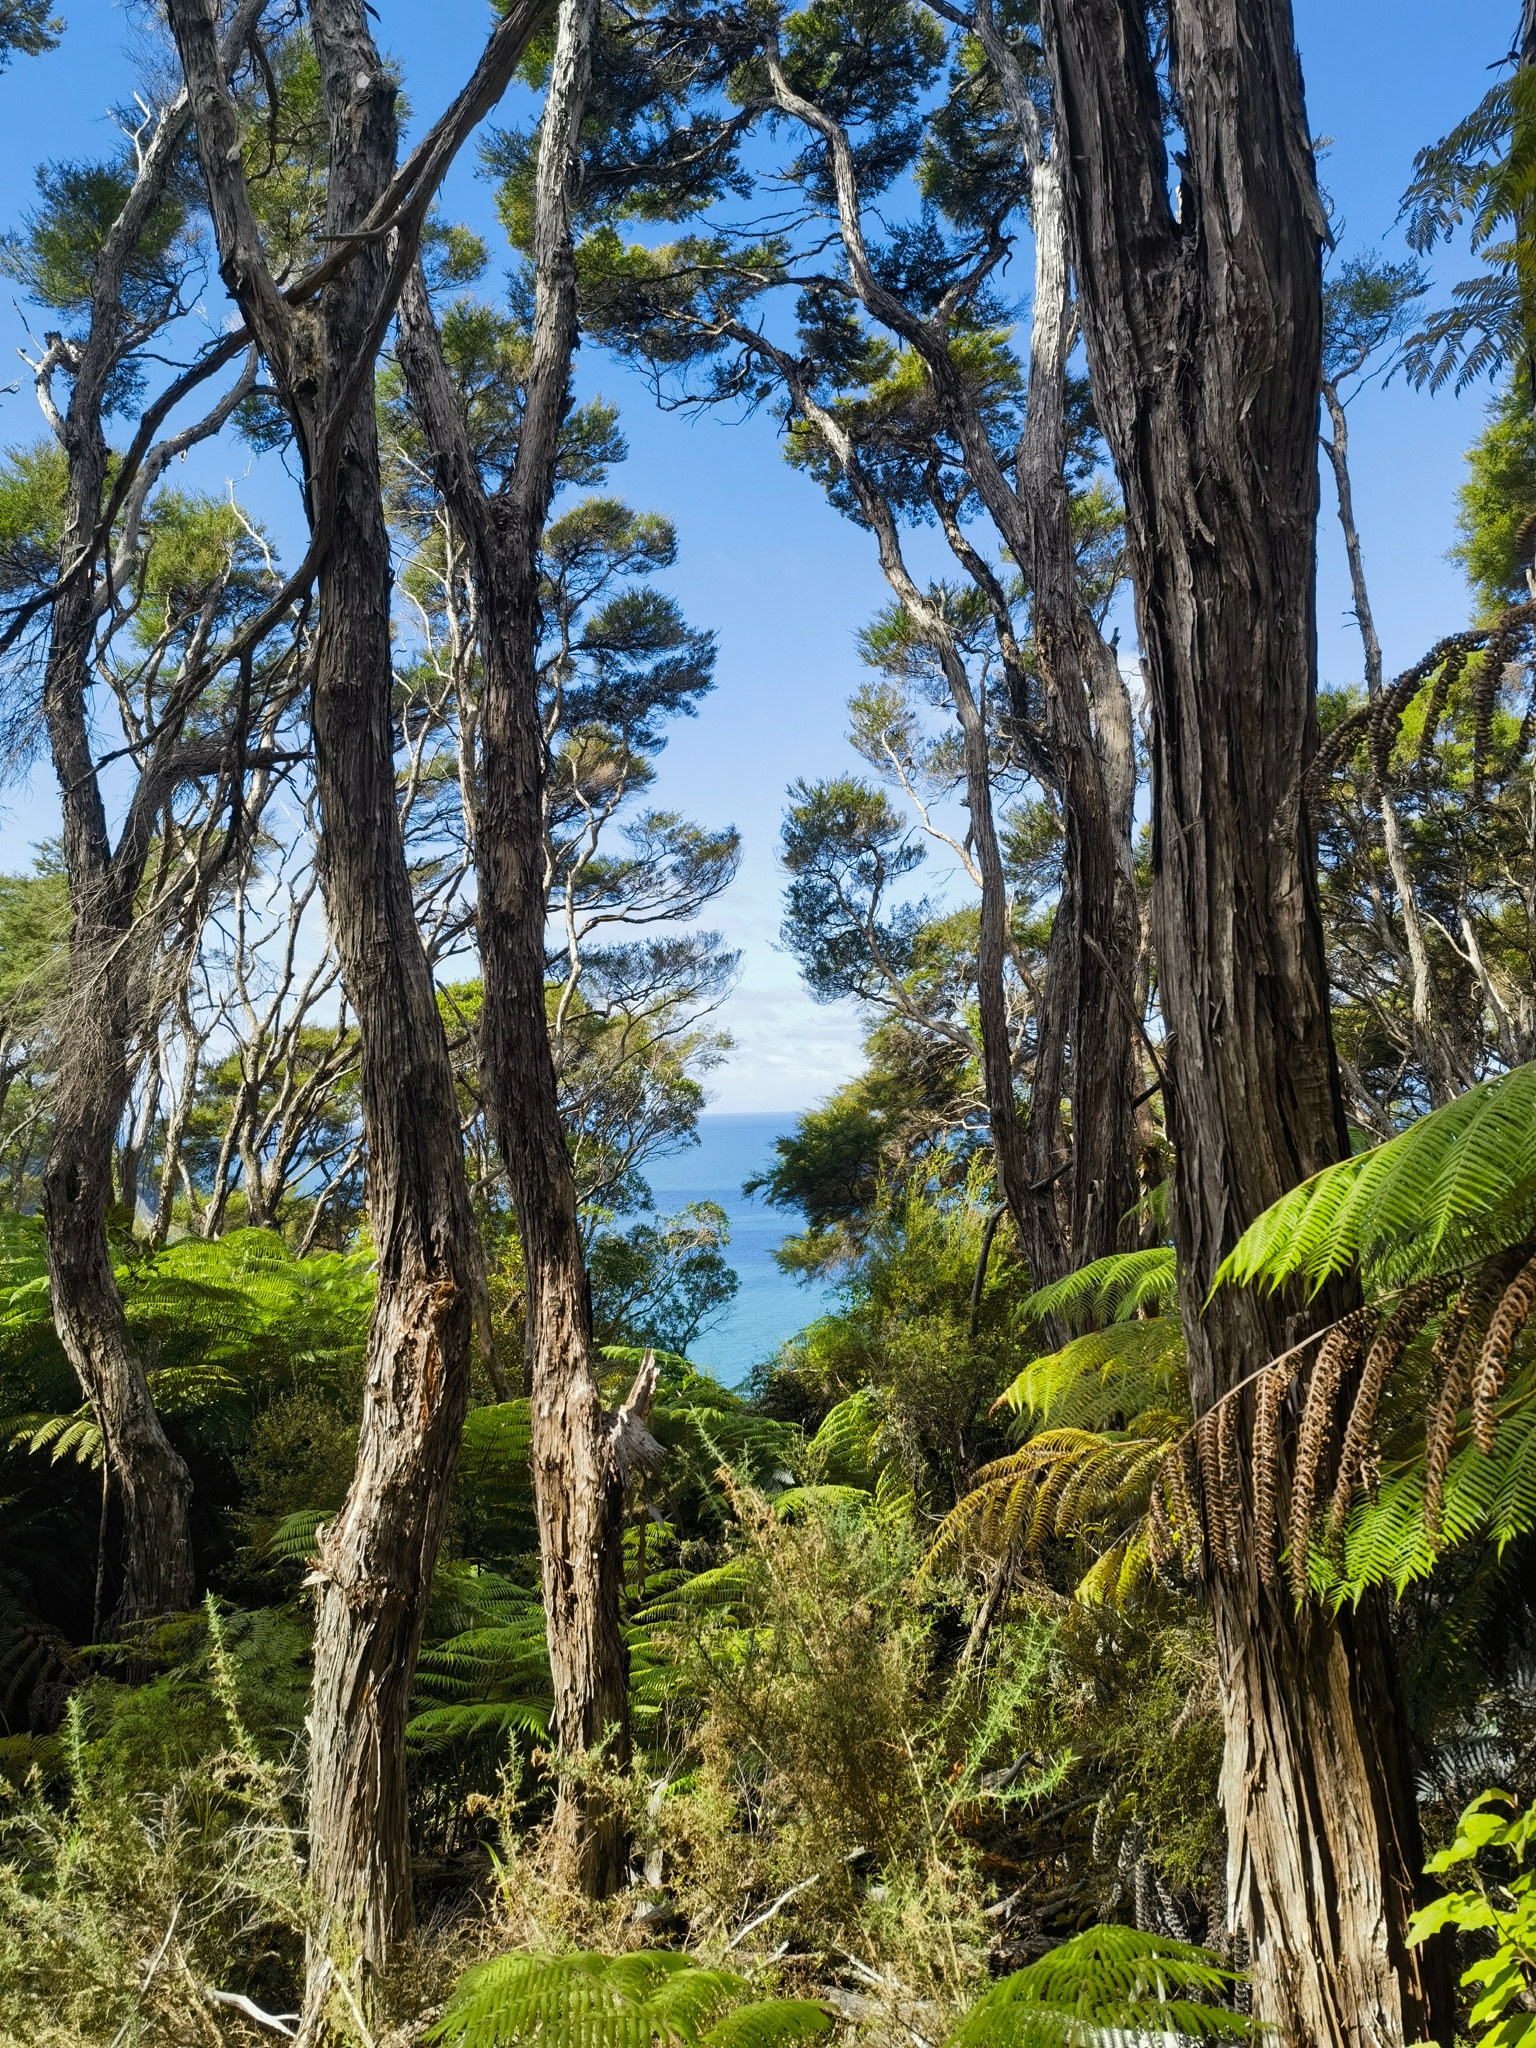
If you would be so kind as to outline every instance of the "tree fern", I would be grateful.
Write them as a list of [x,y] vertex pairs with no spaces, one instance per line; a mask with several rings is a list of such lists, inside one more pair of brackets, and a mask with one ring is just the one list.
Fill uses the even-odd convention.
[[1298,1277],[1314,1294],[1331,1276],[1359,1266],[1369,1289],[1378,1290],[1453,1271],[1522,1241],[1536,1225],[1536,1063],[1479,1084],[1378,1147],[1326,1169],[1287,1194],[1252,1223],[1216,1274],[1216,1284],[1256,1285],[1273,1290]]
[[1030,1319],[1040,1322],[1051,1316],[1075,1329],[1097,1328],[1108,1322],[1125,1321],[1141,1313],[1164,1314],[1177,1303],[1177,1284],[1174,1250],[1166,1245],[1135,1252],[1111,1255],[1087,1265],[1027,1297],[1023,1307]]
[[1182,1328],[1176,1315],[1158,1315],[1142,1321],[1119,1323],[1074,1339],[1059,1351],[1029,1362],[996,1402],[1035,1424],[1088,1428],[1104,1427],[1113,1418],[1177,1400],[1184,1364]]
[[1235,2043],[1251,2039],[1260,2031],[1257,2023],[1220,2002],[1236,1983],[1236,1975],[1206,1950],[1127,1927],[1100,1925],[1074,1937],[986,1992],[950,2035],[947,2048],[1085,2048],[1089,2045],[1139,2041]]
[[701,2044],[701,2048],[774,2048],[826,2034],[831,2023],[821,2006],[806,2001],[752,2000],[747,1980],[725,1970],[703,1968],[684,1954],[655,1951],[616,1956],[579,1952],[562,1956],[509,1954],[472,1968],[458,1984],[442,2017],[427,2031],[427,2041],[449,2048],[509,2048],[534,2041],[546,2048],[671,2048],[675,2044]]
[[1369,1587],[1390,1583],[1399,1594],[1411,1583],[1429,1576],[1446,1548],[1479,1541],[1501,1554],[1511,1541],[1536,1531],[1536,1408],[1522,1392],[1512,1413],[1502,1419],[1491,1454],[1480,1451],[1468,1428],[1445,1469],[1438,1530],[1431,1530],[1426,1511],[1426,1468],[1420,1456],[1382,1481],[1375,1500],[1360,1500],[1349,1514],[1338,1546],[1318,1546],[1309,1553],[1309,1577],[1314,1592],[1336,1604],[1357,1601]]
[[923,1568],[927,1574],[943,1570],[971,1554],[1028,1557],[1059,1541],[1075,1541],[1089,1558],[1076,1595],[1085,1602],[1126,1601],[1150,1573],[1147,1508],[1169,1448],[1189,1423],[1183,1397],[1183,1340],[1179,1317],[1167,1311],[1176,1295],[1173,1252],[1161,1247],[1099,1260],[1029,1298],[1030,1318],[1054,1318],[1082,1331],[1058,1351],[1029,1361],[993,1406],[1012,1409],[1031,1432],[1018,1449],[982,1468],[970,1489],[942,1521]]

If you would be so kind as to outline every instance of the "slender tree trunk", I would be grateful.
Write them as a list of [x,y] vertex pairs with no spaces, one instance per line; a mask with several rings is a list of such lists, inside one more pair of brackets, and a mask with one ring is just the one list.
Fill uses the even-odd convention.
[[1030,589],[1036,656],[1046,688],[1048,745],[1059,773],[1065,830],[1063,903],[1068,909],[1066,972],[1069,1002],[1066,1034],[1071,1046],[1072,1159],[1070,1240],[1073,1263],[1084,1264],[1115,1251],[1122,1219],[1136,1199],[1134,1104],[1140,1077],[1132,1006],[1140,933],[1132,854],[1136,769],[1131,706],[1116,656],[1089,612],[1078,583],[1066,460],[1065,380],[1073,330],[1059,147],[1037,161],[1032,183],[1036,263],[1026,424],[1017,466],[1016,517],[1006,535],[1017,548]]
[[128,1095],[121,1006],[111,998],[112,970],[101,965],[108,948],[78,917],[71,945],[71,1014],[60,1040],[69,1047],[57,1079],[57,1112],[42,1192],[54,1319],[61,1341],[102,1432],[121,1507],[122,1577],[111,1621],[118,1627],[191,1606],[195,1593],[189,1513],[192,1484],[186,1465],[168,1438],[151,1399],[142,1362],[129,1330],[111,1259],[106,1228],[114,1141]]
[[[171,20],[190,89],[224,278],[261,341],[304,455],[309,516],[331,524],[321,569],[312,716],[321,825],[318,868],[360,1043],[360,1082],[377,1278],[356,1474],[342,1512],[322,1530],[316,1574],[315,1680],[310,1725],[310,1878],[319,1913],[308,1958],[303,2037],[316,2042],[327,2032],[331,1982],[341,1974],[364,2012],[375,2011],[392,1949],[413,1925],[404,1730],[413,1675],[469,1392],[473,1312],[484,1277],[464,1171],[452,1070],[431,971],[417,925],[396,797],[390,636],[391,560],[382,507],[371,379],[337,412],[360,364],[372,362],[390,247],[370,236],[310,308],[290,313],[268,272],[240,164],[240,121],[217,64],[213,0],[171,0]],[[397,85],[377,54],[362,0],[311,0],[309,18],[330,130],[326,230],[333,239],[354,230],[387,188],[395,166]],[[340,433],[334,484],[314,468]]]
[[[645,1428],[655,1370],[644,1370],[617,1417],[605,1411],[595,1369],[589,1299],[572,1172],[560,1116],[546,1002],[545,744],[538,693],[540,539],[551,496],[576,334],[576,291],[570,215],[578,136],[588,86],[597,0],[562,0],[542,128],[535,210],[535,321],[522,434],[513,477],[495,501],[484,494],[418,270],[402,295],[399,355],[451,517],[473,549],[483,663],[481,794],[475,841],[481,964],[485,990],[481,1046],[490,1123],[511,1182],[526,1276],[533,1472],[558,1744],[568,1756],[599,1752],[620,1766],[628,1757],[628,1655],[621,1628],[623,1512],[630,1478],[660,1453]],[[601,1897],[623,1881],[626,1847],[621,1817],[590,1775],[564,1781],[556,1819],[559,1844],[584,1890]]]
[[[128,1100],[128,958],[138,867],[115,871],[85,715],[86,668],[92,628],[90,584],[82,580],[56,601],[45,687],[45,714],[62,795],[64,856],[72,906],[68,1009],[59,1037],[55,1122],[41,1189],[52,1303],[59,1338],[98,1421],[122,1506],[123,1572],[113,1620],[119,1626],[189,1606],[195,1594],[189,1513],[191,1478],[156,1414],[116,1282],[107,1235],[114,1147]],[[71,515],[63,546],[71,552],[90,544],[105,471],[98,419],[78,420],[71,408]]]
[[[360,1077],[377,1279],[356,1475],[342,1511],[320,1537],[309,1784],[310,1874],[323,1919],[312,1950],[306,2006],[312,2034],[325,1993],[325,1962],[349,1971],[356,1957],[368,2009],[392,1950],[413,1926],[405,1735],[410,1689],[469,1396],[473,1309],[480,1284],[480,1251],[465,1180],[453,1077],[432,974],[419,934],[397,806],[390,624],[392,566],[382,504],[371,379],[349,421],[336,480],[333,540],[321,568],[312,717],[321,826],[318,854],[322,890],[361,1044]],[[332,136],[326,228],[335,237],[354,227],[385,188],[396,164],[396,83],[377,54],[361,0],[316,1],[309,14]],[[375,242],[322,298],[318,335],[325,397],[343,386],[365,343],[384,280],[385,251]]]
[[[1392,788],[1389,763],[1373,763],[1372,782],[1381,814],[1383,849],[1397,895],[1409,968],[1410,1012],[1417,1056],[1430,1084],[1432,1105],[1440,1106],[1468,1084],[1456,1074],[1450,1048],[1436,1014],[1433,973],[1414,882]],[[1365,575],[1362,548],[1354,513],[1348,454],[1348,421],[1336,384],[1324,378],[1321,387],[1333,435],[1321,441],[1334,475],[1338,513],[1345,540],[1354,606],[1363,647],[1368,697],[1375,698],[1383,688],[1383,658]]]
[[[1178,211],[1171,204],[1160,97],[1142,7],[1133,0],[1045,0],[1043,19],[1064,141],[1076,268],[1096,401],[1124,489],[1140,631],[1154,707],[1154,913],[1162,1004],[1176,1042],[1169,1126],[1176,1154],[1174,1215],[1192,1390],[1199,1413],[1296,1335],[1274,1303],[1227,1289],[1200,1313],[1213,1272],[1246,1222],[1300,1179],[1340,1156],[1346,1142],[1329,1027],[1312,829],[1303,802],[1303,769],[1315,741],[1314,571],[1323,215],[1316,193],[1288,0],[1171,0],[1172,69],[1184,131]],[[1224,1694],[1230,1910],[1250,1942],[1256,2012],[1298,2048],[1450,2038],[1435,1966],[1403,1942],[1420,1859],[1412,1786],[1399,1748],[1390,1646],[1380,1611],[1370,1603],[1341,1624],[1263,1587],[1248,1544],[1235,1564],[1213,1560],[1211,1589]]]
[[59,558],[77,566],[54,600],[42,706],[62,801],[64,858],[71,902],[69,1012],[59,1036],[56,1119],[42,1190],[53,1312],[61,1341],[98,1420],[123,1505],[124,1572],[115,1619],[123,1624],[191,1603],[190,1476],[157,1417],[115,1282],[106,1232],[115,1142],[128,1099],[129,961],[135,896],[148,848],[147,834],[126,831],[114,858],[92,752],[87,707],[95,613],[96,532],[108,473],[102,414],[123,328],[121,278],[185,136],[186,110],[183,102],[164,113],[140,161],[133,186],[96,259],[88,333],[73,362],[73,385],[62,434],[69,495]]

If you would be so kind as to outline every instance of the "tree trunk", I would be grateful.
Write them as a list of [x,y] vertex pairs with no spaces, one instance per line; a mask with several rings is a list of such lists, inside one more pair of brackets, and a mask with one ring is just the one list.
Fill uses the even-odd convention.
[[[1063,139],[1079,289],[1096,400],[1124,490],[1140,632],[1154,708],[1154,921],[1163,1008],[1176,1044],[1168,1124],[1176,1155],[1174,1214],[1192,1391],[1200,1413],[1297,1334],[1272,1302],[1227,1289],[1200,1313],[1215,1268],[1248,1220],[1298,1181],[1342,1154],[1346,1140],[1330,1035],[1313,841],[1302,774],[1315,740],[1315,550],[1322,232],[1288,0],[1172,0],[1172,78],[1185,131],[1177,213],[1171,201],[1160,96],[1142,7],[1131,0],[1046,0],[1043,18]],[[1224,1692],[1230,1911],[1250,1942],[1256,2012],[1299,2048],[1439,2038],[1450,2017],[1432,1963],[1403,1944],[1420,1856],[1411,1783],[1396,1743],[1390,1645],[1375,1607],[1337,1624],[1264,1589],[1247,1544],[1237,1565],[1212,1564],[1212,1595]]]
[[71,943],[71,1011],[61,1041],[56,1120],[42,1188],[51,1295],[58,1336],[98,1421],[121,1506],[123,1573],[110,1625],[117,1628],[192,1606],[195,1592],[189,1513],[192,1480],[153,1406],[142,1362],[129,1331],[111,1259],[105,1221],[110,1202],[113,1144],[128,1095],[121,1002],[113,1000],[114,969],[103,962],[122,947],[121,933],[106,946],[78,912]]
[[[452,1069],[432,975],[418,929],[397,806],[390,624],[392,565],[382,505],[371,380],[355,403],[336,476],[333,539],[321,569],[312,716],[321,829],[318,855],[323,895],[360,1041],[360,1080],[377,1282],[356,1473],[343,1510],[320,1537],[309,1783],[310,1876],[321,1911],[306,2000],[312,2033],[325,1984],[324,1965],[360,1964],[367,2008],[393,1948],[413,1927],[405,1736],[411,1684],[469,1396],[473,1309],[481,1283],[479,1246],[465,1181]],[[337,0],[309,9],[332,135],[326,228],[333,237],[352,229],[386,187],[396,162],[396,84],[376,52],[361,0]],[[385,251],[373,242],[322,298],[318,335],[325,397],[344,384],[365,342],[383,282]]]
[[[122,1504],[123,1571],[112,1623],[121,1626],[191,1605],[195,1581],[189,1515],[191,1478],[155,1411],[115,1278],[107,1235],[115,1141],[128,1102],[129,962],[134,893],[142,868],[130,846],[114,864],[90,743],[85,701],[92,622],[91,585],[82,578],[56,600],[43,698],[52,754],[62,793],[64,858],[71,899],[68,1012],[58,1036],[57,1108],[42,1190],[53,1315],[61,1342],[96,1417]],[[66,555],[90,546],[106,466],[98,419],[77,420],[70,408],[71,514],[63,545]]]
[[[540,540],[551,497],[576,333],[576,290],[570,214],[578,137],[590,73],[596,0],[562,0],[542,128],[535,212],[535,320],[522,434],[513,477],[495,501],[486,499],[418,270],[402,295],[399,356],[450,515],[473,551],[483,663],[481,799],[475,838],[480,952],[484,991],[481,1051],[490,1124],[511,1182],[524,1260],[534,1488],[539,1528],[557,1743],[571,1758],[598,1752],[620,1767],[628,1758],[628,1655],[621,1628],[623,1511],[630,1477],[660,1454],[645,1428],[654,1370],[643,1371],[617,1418],[605,1411],[595,1369],[589,1299],[574,1185],[558,1101],[546,1003],[545,745],[538,690]],[[626,1845],[621,1818],[590,1774],[562,1780],[556,1837],[578,1883],[591,1895],[605,1896],[624,1880]]]
[[1132,995],[1140,933],[1132,854],[1136,769],[1130,700],[1114,651],[1100,633],[1078,585],[1066,462],[1065,378],[1073,331],[1059,145],[1037,163],[1032,182],[1036,264],[1026,422],[1017,465],[1016,517],[1006,534],[1029,584],[1036,657],[1046,690],[1046,737],[1060,780],[1065,838],[1061,915],[1066,914],[1067,1039],[1070,1044],[1071,1154],[1070,1246],[1073,1264],[1082,1265],[1116,1251],[1122,1218],[1136,1201],[1136,1098],[1139,1082]]
[[43,695],[44,716],[61,793],[63,851],[73,917],[69,954],[69,1012],[60,1031],[56,1119],[42,1191],[53,1312],[61,1342],[96,1416],[123,1505],[124,1569],[114,1621],[124,1624],[191,1604],[194,1580],[189,1518],[190,1476],[156,1415],[115,1280],[105,1226],[112,1193],[113,1150],[128,1099],[129,959],[135,899],[150,841],[136,801],[114,857],[92,751],[87,711],[95,606],[96,531],[108,475],[102,415],[122,332],[121,277],[185,137],[185,108],[164,114],[141,159],[132,188],[99,253],[93,278],[89,331],[77,354],[63,440],[69,491],[59,559],[77,566],[54,599]]
[[[340,1975],[365,2013],[376,2010],[391,1951],[413,1926],[404,1731],[415,1664],[469,1393],[473,1311],[484,1277],[464,1172],[453,1075],[431,971],[416,921],[396,797],[390,632],[391,556],[382,508],[371,378],[336,417],[360,363],[371,361],[390,256],[381,238],[369,237],[311,307],[291,314],[268,273],[240,166],[240,121],[217,64],[212,0],[172,0],[171,18],[192,98],[224,278],[261,342],[304,456],[310,519],[330,521],[330,543],[321,563],[312,716],[321,825],[318,860],[326,910],[359,1034],[361,1095],[377,1278],[356,1473],[344,1507],[319,1536],[309,1793],[310,1879],[318,1910],[308,1958],[303,2038],[323,2038],[332,1980]],[[311,0],[309,18],[331,135],[325,228],[333,241],[356,227],[388,185],[395,167],[397,87],[373,44],[363,0]],[[330,504],[316,501],[330,480],[313,469],[338,431],[340,449]]]

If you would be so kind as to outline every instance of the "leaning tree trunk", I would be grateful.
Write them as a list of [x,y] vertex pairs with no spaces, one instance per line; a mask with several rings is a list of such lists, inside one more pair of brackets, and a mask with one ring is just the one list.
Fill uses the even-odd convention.
[[[493,501],[483,491],[419,271],[401,296],[399,356],[449,512],[474,554],[483,666],[481,796],[476,832],[477,916],[484,994],[481,1050],[491,1126],[511,1183],[526,1274],[533,1476],[554,1700],[553,1730],[562,1753],[622,1766],[628,1755],[628,1654],[621,1627],[623,1517],[630,1478],[659,1454],[644,1425],[654,1383],[654,1368],[644,1369],[618,1416],[606,1412],[595,1369],[589,1296],[572,1173],[559,1106],[546,1003],[546,750],[538,683],[540,540],[551,497],[576,335],[576,288],[570,212],[597,0],[562,0],[541,134],[535,208],[535,319],[522,431],[514,474]],[[575,1879],[588,1894],[604,1896],[624,1881],[626,1842],[621,1816],[590,1771],[564,1777],[555,1822],[558,1844]]]
[[[1314,563],[1321,328],[1319,253],[1325,222],[1316,191],[1288,0],[1171,0],[1172,77],[1184,129],[1178,211],[1170,204],[1162,103],[1140,0],[1046,0],[1043,19],[1063,137],[1080,297],[1097,407],[1119,469],[1154,718],[1154,916],[1161,999],[1175,1045],[1168,1119],[1176,1155],[1174,1215],[1192,1390],[1202,1412],[1297,1335],[1275,1304],[1229,1290],[1200,1312],[1215,1270],[1247,1221],[1298,1181],[1341,1155],[1346,1141],[1330,1033],[1313,838],[1302,777],[1315,737]],[[1230,1911],[1250,1942],[1255,2011],[1297,2046],[1450,2038],[1435,1968],[1403,1941],[1420,1857],[1413,1793],[1400,1747],[1389,1638],[1373,1605],[1340,1624],[1263,1586],[1248,1541],[1212,1566],[1212,1596],[1224,1695]]]
[[145,830],[126,830],[114,857],[93,754],[87,708],[96,607],[95,574],[109,457],[102,423],[110,375],[119,358],[126,323],[120,298],[124,268],[163,189],[186,131],[185,107],[166,111],[142,155],[132,187],[98,254],[93,277],[89,329],[73,360],[73,383],[62,435],[69,490],[59,561],[75,565],[54,596],[43,697],[44,718],[61,794],[63,852],[71,905],[68,1009],[58,1034],[55,1124],[42,1189],[52,1305],[58,1334],[102,1431],[105,1467],[121,1498],[125,1559],[114,1619],[120,1625],[190,1605],[194,1586],[189,1514],[191,1479],[153,1407],[142,1362],[131,1339],[110,1256],[105,1222],[112,1197],[112,1152],[129,1095],[130,963],[134,902],[149,845]]

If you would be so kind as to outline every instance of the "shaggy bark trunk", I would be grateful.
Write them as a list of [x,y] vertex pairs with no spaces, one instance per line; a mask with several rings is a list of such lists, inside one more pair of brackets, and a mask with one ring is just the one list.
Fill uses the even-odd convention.
[[[1344,1151],[1345,1135],[1329,1029],[1313,838],[1303,799],[1303,769],[1314,743],[1316,446],[1321,334],[1319,251],[1325,223],[1316,193],[1288,0],[1172,0],[1172,68],[1184,129],[1178,214],[1171,205],[1161,103],[1141,7],[1130,0],[1046,0],[1043,18],[1064,142],[1075,257],[1096,401],[1124,489],[1140,632],[1154,705],[1154,915],[1163,1007],[1177,1045],[1168,1120],[1176,1157],[1174,1214],[1192,1389],[1199,1413],[1294,1336],[1273,1303],[1230,1289],[1199,1311],[1219,1261],[1257,1211]],[[1255,2011],[1296,2045],[1441,2039],[1449,2016],[1432,1963],[1403,1943],[1420,1857],[1411,1784],[1397,1746],[1390,1648],[1379,1611],[1369,1605],[1342,1625],[1264,1589],[1247,1544],[1237,1565],[1212,1564],[1212,1595],[1224,1693],[1230,1909],[1251,1943]]]
[[[240,166],[239,119],[216,64],[211,0],[172,0],[171,17],[192,98],[224,278],[262,344],[305,459],[307,511],[330,540],[321,561],[312,717],[321,823],[318,866],[360,1044],[360,1080],[377,1278],[356,1474],[344,1508],[319,1539],[309,1801],[310,1876],[319,1911],[308,1954],[304,2038],[324,2036],[331,1981],[340,1974],[364,2010],[374,2010],[391,1951],[413,1924],[404,1732],[413,1673],[467,1405],[475,1304],[483,1284],[480,1249],[467,1192],[452,1069],[431,971],[417,925],[397,805],[390,640],[391,556],[382,510],[371,376],[357,377],[371,363],[387,304],[391,244],[369,235],[311,308],[290,312],[268,272]],[[396,87],[374,46],[362,0],[313,0],[308,12],[331,134],[326,227],[333,248],[383,196],[396,165]],[[501,28],[461,103],[492,104],[538,22],[538,9],[523,6]]]
[[[577,308],[570,212],[580,124],[588,86],[597,0],[562,0],[542,128],[535,210],[536,316],[522,432],[513,476],[494,501],[484,491],[418,270],[401,298],[399,356],[451,517],[473,551],[483,663],[480,804],[475,837],[480,951],[485,993],[481,1048],[491,1125],[511,1182],[526,1272],[533,1471],[558,1745],[570,1757],[598,1751],[620,1766],[628,1757],[628,1655],[621,1628],[623,1514],[630,1478],[660,1454],[644,1425],[654,1384],[654,1368],[644,1370],[617,1418],[605,1411],[595,1370],[589,1299],[572,1174],[559,1108],[546,1005],[545,745],[538,686],[540,540],[555,482],[559,427],[567,405]],[[601,1897],[624,1881],[626,1842],[619,1813],[588,1774],[563,1780],[555,1827],[559,1844],[583,1890]]]

